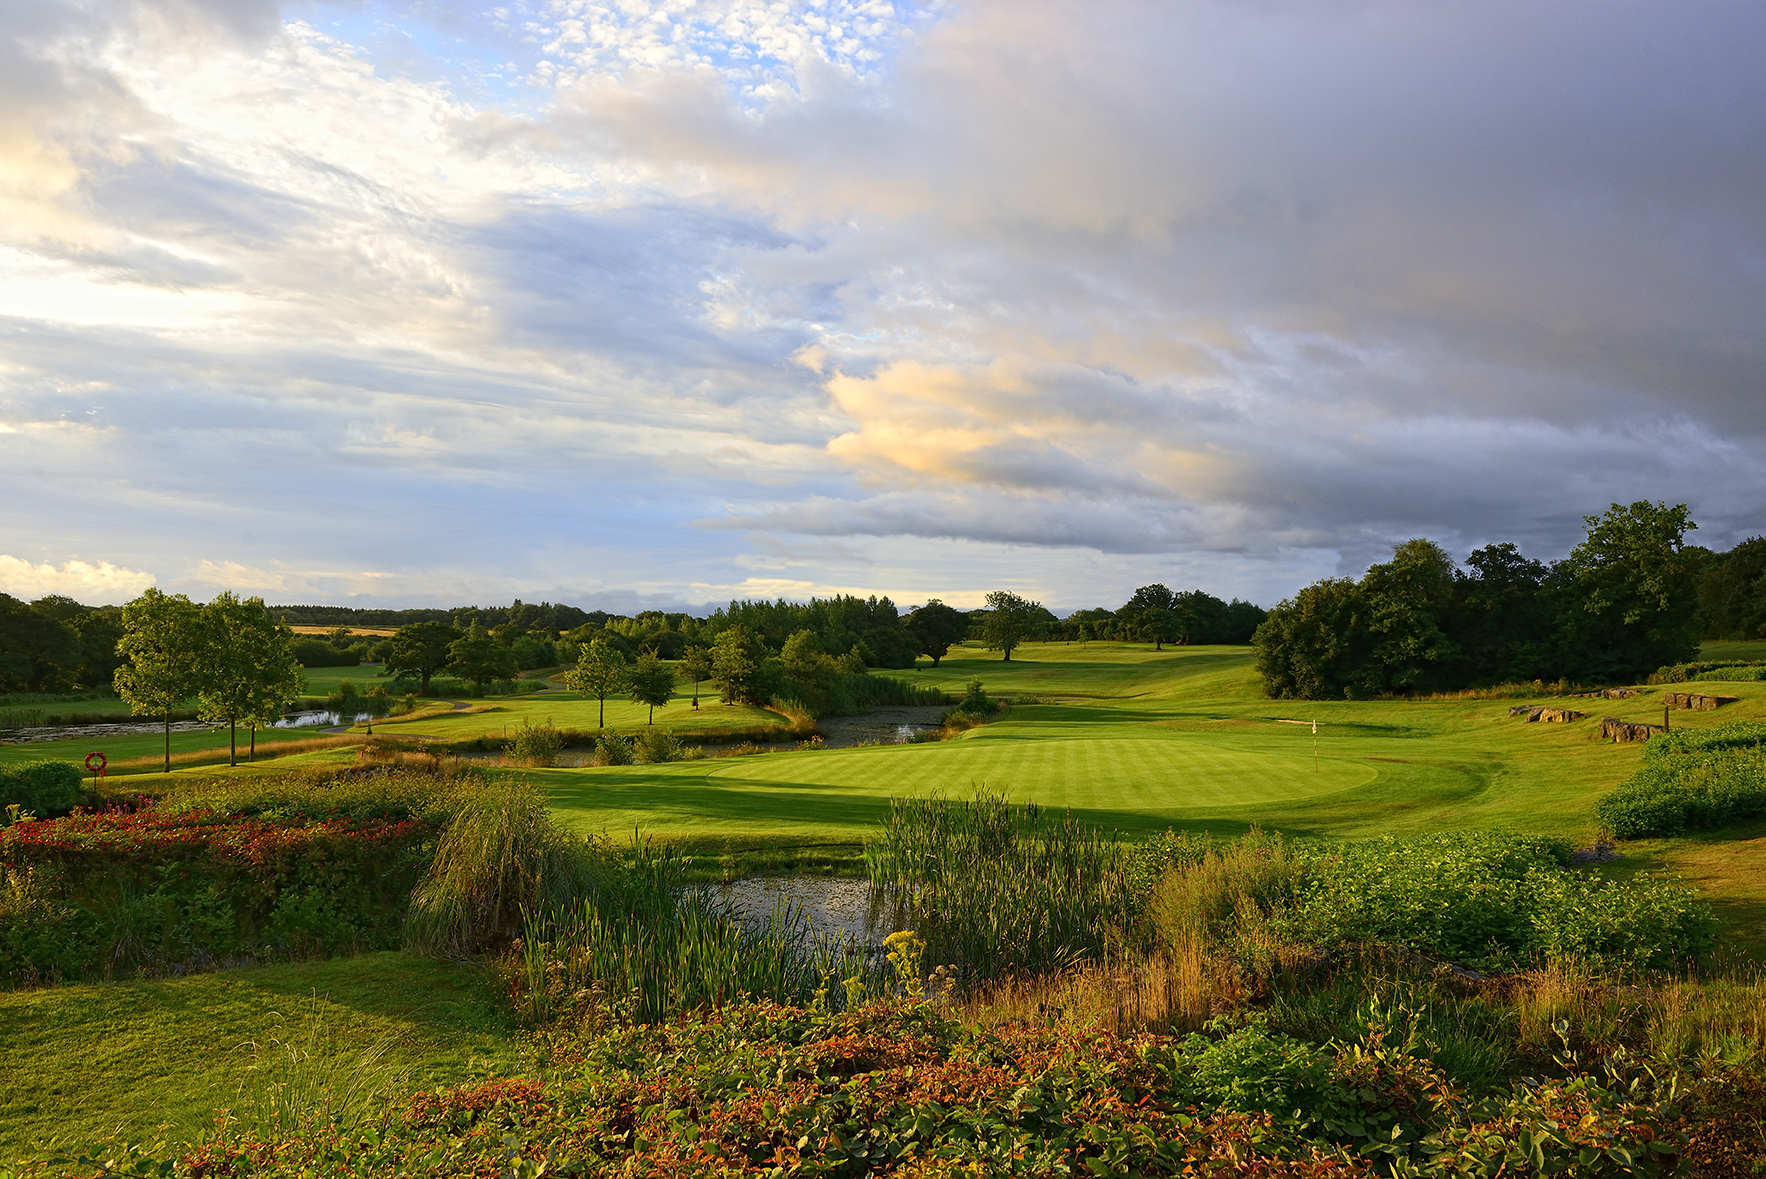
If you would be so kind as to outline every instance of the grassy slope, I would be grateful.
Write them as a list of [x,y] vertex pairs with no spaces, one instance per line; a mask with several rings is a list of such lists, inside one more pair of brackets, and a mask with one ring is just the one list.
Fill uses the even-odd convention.
[[[1641,747],[1601,742],[1593,722],[1552,726],[1509,719],[1503,700],[1280,702],[1263,699],[1245,648],[1180,648],[1157,653],[1136,645],[1029,645],[1009,664],[972,647],[951,654],[939,669],[900,674],[956,691],[977,674],[991,693],[1035,693],[1050,702],[1015,706],[1004,719],[949,743],[786,754],[649,767],[533,771],[554,796],[559,813],[581,830],[628,834],[636,825],[658,836],[731,846],[855,841],[887,808],[889,795],[930,790],[965,792],[983,782],[1017,798],[1070,807],[1107,826],[1140,833],[1173,825],[1231,831],[1254,821],[1298,833],[1352,836],[1451,825],[1540,826],[1580,838],[1594,834],[1589,808],[1594,798],[1634,771]],[[1676,725],[1701,725],[1766,714],[1766,685],[1731,685],[1744,702],[1710,714],[1676,713]],[[1583,704],[1592,714],[1659,720],[1655,695]],[[1319,769],[1314,769],[1310,728],[1279,720],[1319,721]]]
[[255,1058],[251,1045],[289,1036],[314,1009],[346,1063],[383,1036],[391,1038],[390,1062],[404,1070],[416,1087],[428,1078],[455,1080],[485,1066],[507,1072],[519,1062],[515,1036],[485,980],[470,968],[395,953],[383,953],[348,959],[223,972],[173,980],[0,993],[0,1151],[0,1161],[12,1160],[50,1136],[75,1144],[95,1141],[120,1128],[141,1136],[169,1123],[179,1135],[201,1127],[216,1106],[231,1105]]

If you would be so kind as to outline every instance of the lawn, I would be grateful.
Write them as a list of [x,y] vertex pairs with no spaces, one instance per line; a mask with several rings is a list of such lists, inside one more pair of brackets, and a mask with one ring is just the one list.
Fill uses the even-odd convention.
[[[1008,663],[972,645],[952,652],[937,669],[894,673],[956,692],[977,676],[992,695],[1032,695],[1040,702],[1014,704],[1002,719],[946,743],[787,753],[657,766],[532,771],[552,794],[559,814],[579,830],[627,834],[635,828],[696,844],[742,846],[857,842],[898,793],[965,793],[983,784],[1016,799],[1072,808],[1094,822],[1136,834],[1174,826],[1235,832],[1254,822],[1304,835],[1359,836],[1444,826],[1544,827],[1582,840],[1595,834],[1590,808],[1595,798],[1634,771],[1642,747],[1600,741],[1596,718],[1659,719],[1659,695],[1579,704],[1592,718],[1568,725],[1525,723],[1500,700],[1285,702],[1262,697],[1247,648],[1171,648],[1092,643],[1026,645]],[[1716,713],[1675,713],[1675,725],[1696,726],[1766,713],[1766,686],[1743,684],[1724,689],[1745,699]],[[1310,721],[1319,722],[1316,764]]]
[[20,1157],[39,1137],[52,1134],[65,1143],[95,1142],[117,1130],[149,1138],[161,1124],[180,1137],[200,1128],[216,1106],[237,1106],[240,1086],[260,1079],[252,1064],[271,1057],[275,1040],[299,1040],[315,1024],[323,1030],[323,1043],[340,1067],[349,1068],[376,1042],[389,1049],[382,1061],[410,1080],[406,1091],[432,1081],[454,1081],[491,1068],[506,1073],[520,1062],[514,1033],[486,979],[473,968],[389,952],[344,959],[221,972],[171,980],[0,993],[0,1020],[8,1030],[0,1040],[0,1161]]

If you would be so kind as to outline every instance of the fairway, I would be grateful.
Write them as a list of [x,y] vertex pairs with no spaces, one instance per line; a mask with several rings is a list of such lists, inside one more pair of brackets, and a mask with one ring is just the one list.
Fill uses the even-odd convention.
[[[1598,716],[1660,721],[1659,689],[1628,700],[1563,701],[1592,715],[1574,724],[1532,724],[1509,716],[1507,700],[1274,701],[1263,697],[1248,648],[1168,648],[1095,643],[1026,645],[1008,663],[974,646],[953,650],[938,669],[888,673],[956,693],[974,676],[993,694],[1023,697],[996,721],[945,742],[837,750],[781,752],[666,765],[529,771],[552,795],[558,815],[579,831],[627,837],[634,831],[707,849],[859,842],[896,796],[930,793],[965,794],[984,786],[1014,799],[1073,810],[1088,821],[1135,835],[1176,827],[1235,833],[1253,822],[1299,835],[1362,836],[1454,827],[1504,827],[1548,831],[1583,841],[1595,835],[1592,801],[1636,770],[1642,747],[1600,740]],[[1734,684],[1723,690],[1742,699],[1714,713],[1675,713],[1676,726],[1694,727],[1766,715],[1766,685]],[[1314,766],[1311,722],[1318,721],[1319,762]]]

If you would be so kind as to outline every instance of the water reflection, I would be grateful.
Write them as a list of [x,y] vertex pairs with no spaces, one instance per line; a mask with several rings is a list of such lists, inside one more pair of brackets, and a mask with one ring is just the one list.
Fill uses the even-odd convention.
[[[289,714],[269,726],[278,729],[292,729],[310,727],[333,727],[342,723],[337,712],[325,710],[313,710]],[[358,723],[371,718],[371,714],[364,712],[355,714],[352,723]]]
[[880,946],[889,933],[909,927],[905,909],[886,895],[880,897],[866,879],[819,877],[748,877],[717,888],[742,919],[757,922],[768,920],[782,903],[801,913],[817,933],[850,938],[866,946]]

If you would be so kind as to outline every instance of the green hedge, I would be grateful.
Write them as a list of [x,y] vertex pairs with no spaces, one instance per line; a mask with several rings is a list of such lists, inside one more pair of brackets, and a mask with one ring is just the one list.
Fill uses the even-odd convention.
[[1646,745],[1643,765],[1632,777],[1596,802],[1595,816],[1617,838],[1674,835],[1693,828],[1711,828],[1766,815],[1766,723],[1730,722],[1703,729],[1678,731],[1652,737]]
[[1678,683],[1693,681],[1739,682],[1754,682],[1766,680],[1766,661],[1699,661],[1663,666],[1650,676],[1648,682],[1652,684]]

